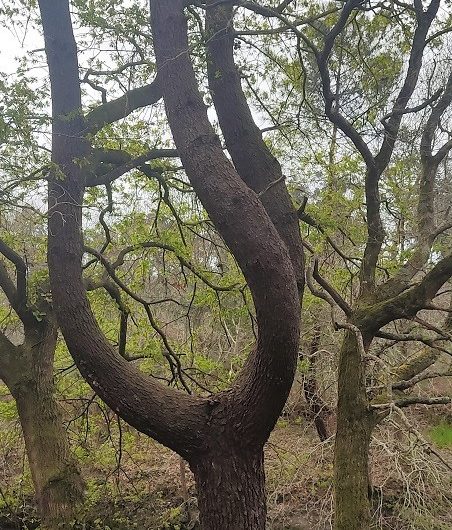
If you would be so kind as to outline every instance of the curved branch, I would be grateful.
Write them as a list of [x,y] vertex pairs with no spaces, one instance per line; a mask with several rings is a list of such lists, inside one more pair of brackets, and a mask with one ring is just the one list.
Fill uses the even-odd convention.
[[51,84],[52,104],[52,169],[49,181],[49,213],[48,260],[53,299],[60,326],[68,348],[83,376],[102,399],[125,420],[139,430],[149,435],[183,455],[187,456],[203,447],[206,412],[204,399],[193,397],[162,385],[144,374],[121,357],[108,342],[102,333],[91,310],[83,283],[81,266],[83,247],[81,226],[82,218],[81,208],[84,189],[84,161],[90,153],[90,147],[85,138],[85,123],[81,111],[81,95],[78,72],[77,51],[71,23],[68,1],[56,0],[39,0]]
[[135,110],[156,103],[161,99],[162,94],[158,76],[153,82],[142,87],[132,89],[122,96],[116,99],[105,103],[97,107],[88,113],[85,117],[85,121],[84,134],[95,134],[105,126],[126,117]]
[[[109,270],[114,271],[124,263],[124,257],[129,253],[139,249],[157,248],[169,251],[173,253],[179,261],[181,265],[188,269],[205,284],[213,290],[219,292],[227,292],[239,287],[237,283],[224,286],[218,285],[210,281],[208,277],[201,272],[177,250],[177,248],[171,245],[154,241],[148,241],[126,247],[119,253],[117,258],[113,264],[109,264]],[[85,251],[98,258],[104,265],[108,263],[103,255],[95,250],[85,246]]]
[[208,58],[208,77],[210,89],[226,145],[238,173],[247,185],[258,194],[268,214],[289,251],[301,296],[304,284],[304,266],[300,233],[297,215],[286,187],[280,164],[272,154],[263,140],[261,131],[254,121],[241,85],[240,75],[234,61],[234,34],[232,5],[212,7],[216,0],[208,0],[207,5],[206,22]]
[[183,12],[184,0],[165,1],[155,0],[151,4],[151,16],[157,64],[161,78],[168,121],[186,173],[211,219],[238,261],[253,296],[259,328],[257,347],[248,359],[242,371],[229,393],[221,397],[214,413],[213,425],[226,406],[234,418],[231,424],[242,439],[254,443],[264,443],[283,406],[294,377],[298,346],[299,320],[299,299],[293,270],[287,250],[255,192],[246,186],[224,154],[221,145],[208,120],[205,106],[200,95],[189,55],[186,20]]
[[0,239],[0,253],[9,261],[13,264],[16,270],[16,286],[9,276],[6,266],[0,261],[0,287],[4,292],[11,306],[24,325],[33,324],[35,321],[32,311],[27,307],[27,266],[23,258],[8,245],[4,241]]

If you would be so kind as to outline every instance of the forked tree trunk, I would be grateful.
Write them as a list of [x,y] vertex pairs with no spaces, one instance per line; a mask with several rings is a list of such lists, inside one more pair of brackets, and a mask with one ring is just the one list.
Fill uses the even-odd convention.
[[[52,163],[59,168],[49,177],[49,228],[48,259],[53,301],[67,346],[82,374],[105,402],[130,424],[177,452],[189,462],[194,471],[199,491],[202,530],[263,530],[265,526],[265,499],[262,449],[284,405],[295,375],[300,323],[300,292],[303,282],[301,253],[296,277],[288,250],[269,213],[264,207],[259,194],[245,183],[225,155],[220,141],[209,121],[190,58],[184,0],[155,0],[150,3],[154,47],[169,125],[184,168],[201,202],[240,266],[253,297],[259,330],[257,343],[238,377],[229,390],[207,397],[188,395],[164,386],[143,374],[119,355],[102,334],[89,305],[82,279],[82,208],[86,165],[79,162],[90,155],[90,146],[84,135],[77,49],[72,28],[68,0],[39,0],[52,90]],[[289,201],[287,214],[294,220],[293,207]],[[295,236],[299,239],[298,224],[294,222]]]
[[24,345],[20,347],[21,355],[17,358],[15,382],[11,392],[16,401],[38,505],[43,529],[66,528],[75,515],[75,511],[83,497],[83,483],[74,460],[71,455],[67,435],[62,422],[61,412],[54,396],[53,361],[56,342],[56,331],[54,327],[43,324],[40,330],[34,333],[29,333]]
[[263,450],[246,453],[220,454],[203,458],[191,466],[196,481],[200,514],[200,522],[203,530],[233,529],[238,530],[264,530],[266,522],[266,500]]
[[353,332],[347,331],[341,348],[339,362],[337,424],[334,461],[335,530],[368,530],[370,526],[369,473],[369,447],[373,425],[373,417],[368,408],[365,383],[364,360],[358,346],[357,339]]

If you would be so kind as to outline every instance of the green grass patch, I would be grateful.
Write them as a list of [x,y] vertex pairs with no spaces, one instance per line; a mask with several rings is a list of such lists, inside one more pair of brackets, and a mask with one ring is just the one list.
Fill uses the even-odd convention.
[[452,448],[452,424],[445,422],[443,422],[438,425],[430,429],[429,433],[430,437],[435,444],[440,447],[444,448],[449,447],[447,448]]

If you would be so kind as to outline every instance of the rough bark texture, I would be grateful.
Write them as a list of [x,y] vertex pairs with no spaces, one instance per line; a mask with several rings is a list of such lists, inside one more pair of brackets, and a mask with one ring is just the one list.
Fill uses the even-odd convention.
[[[434,219],[434,186],[438,164],[451,145],[447,142],[434,156],[432,152],[433,139],[438,128],[441,116],[452,101],[452,76],[448,80],[447,85],[432,110],[421,138],[420,151],[421,170],[418,193],[418,242],[413,254],[392,278],[378,286],[376,272],[385,235],[381,214],[379,182],[390,162],[400,131],[403,116],[416,89],[420,75],[430,27],[438,12],[440,0],[432,0],[426,4],[415,2],[413,8],[416,20],[407,67],[391,109],[384,120],[383,140],[377,154],[373,154],[368,143],[340,111],[340,101],[334,99],[328,64],[336,39],[344,31],[354,9],[362,3],[358,0],[347,0],[336,23],[326,36],[322,53],[316,56],[321,78],[327,116],[353,143],[366,165],[365,191],[368,235],[360,272],[360,294],[348,319],[362,332],[366,347],[383,326],[397,319],[410,318],[429,304],[441,286],[452,275],[452,255],[444,257],[417,283],[412,281],[427,263],[436,234]],[[366,394],[363,353],[353,332],[347,331],[340,354],[338,372],[338,408],[335,453],[335,501],[336,507],[335,530],[362,530],[370,527],[370,509],[368,497],[368,453],[371,434],[376,421]],[[419,369],[427,364],[420,362]]]
[[[206,33],[208,53],[207,65],[209,85],[226,145],[239,175],[249,187],[259,194],[262,203],[288,249],[296,277],[300,295],[302,295],[304,286],[304,263],[298,219],[285,183],[280,164],[270,151],[264,141],[260,130],[254,121],[244,93],[242,89],[240,75],[234,61],[234,38],[233,9],[232,5],[219,5],[208,9],[206,13]],[[208,4],[218,4],[213,0],[209,0]]]
[[331,415],[328,405],[325,403],[320,394],[317,382],[315,370],[310,367],[308,374],[306,374],[303,385],[304,395],[309,408],[310,413],[313,419],[320,441],[324,441],[329,438],[328,421]]
[[[295,374],[299,335],[300,303],[296,279],[287,248],[258,196],[240,177],[224,154],[219,140],[208,121],[206,110],[199,92],[189,54],[183,0],[151,2],[152,25],[159,78],[164,96],[168,119],[178,152],[190,181],[216,227],[238,261],[253,295],[259,331],[257,344],[231,389],[208,398],[190,396],[163,386],[141,373],[122,358],[103,336],[90,309],[81,275],[82,248],[81,220],[85,173],[84,166],[90,149],[84,135],[76,46],[71,26],[68,2],[57,0],[39,0],[51,83],[53,120],[52,159],[56,167],[49,179],[49,235],[48,256],[52,293],[61,329],[69,349],[82,374],[103,400],[133,426],[176,451],[190,463],[198,484],[203,528],[264,529],[265,523],[264,478],[262,467],[262,449],[284,405]],[[229,487],[223,477],[229,477],[236,488]],[[237,490],[245,500],[237,500]]]
[[57,332],[55,326],[48,322],[41,322],[32,330],[27,330],[25,343],[18,347],[15,357],[13,371],[8,379],[11,392],[16,401],[40,515],[42,520],[42,528],[51,529],[61,528],[61,524],[68,526],[75,516],[76,510],[83,498],[83,483],[75,462],[71,454],[66,432],[62,422],[61,412],[54,396],[53,363]]
[[335,530],[366,530],[370,527],[369,480],[369,470],[368,466],[370,438],[373,426],[373,417],[369,410],[367,401],[364,368],[364,361],[358,345],[356,335],[351,331],[347,331],[341,348],[339,362],[338,390],[337,425],[335,445],[334,469],[335,473],[334,487],[335,501]]
[[[200,520],[203,530],[238,529],[265,529],[266,515],[266,499],[263,452],[257,450],[252,452],[225,453],[216,455],[210,458],[205,458],[191,466],[196,482],[198,493],[198,504],[200,511]],[[219,502],[220,499],[227,502]]]

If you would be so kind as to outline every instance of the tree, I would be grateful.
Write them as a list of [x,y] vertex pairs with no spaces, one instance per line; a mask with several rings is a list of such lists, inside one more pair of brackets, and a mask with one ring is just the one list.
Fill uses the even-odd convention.
[[[302,255],[297,218],[283,181],[277,161],[268,152],[257,129],[251,130],[254,158],[261,171],[254,182],[247,182],[246,169],[234,168],[224,154],[219,141],[208,121],[188,53],[187,28],[183,1],[151,3],[152,26],[158,71],[156,85],[163,93],[169,123],[178,152],[190,181],[213,222],[239,263],[253,295],[259,331],[257,344],[233,386],[227,391],[208,397],[190,396],[160,385],[131,366],[118,354],[101,333],[88,304],[81,274],[83,247],[81,232],[81,212],[86,176],[86,160],[90,153],[87,123],[83,115],[76,46],[71,25],[68,2],[40,0],[40,6],[52,92],[52,173],[49,179],[49,225],[48,258],[53,300],[61,329],[67,345],[83,376],[108,405],[133,426],[176,451],[188,461],[196,479],[202,528],[265,528],[265,496],[262,449],[284,404],[294,377],[298,347],[300,300],[303,284]],[[152,102],[146,89],[142,90],[144,105]],[[118,117],[124,115],[125,108],[117,105]],[[286,246],[290,239],[290,256]]]
[[[13,210],[9,186],[5,185],[1,190],[0,235],[0,291],[2,295],[2,329],[0,333],[0,378],[7,386],[16,403],[26,449],[40,517],[45,528],[54,528],[62,522],[69,524],[75,517],[76,510],[83,498],[83,483],[76,462],[71,453],[69,442],[63,423],[62,412],[55,396],[53,365],[58,329],[55,316],[51,307],[48,280],[41,275],[39,279],[33,278],[35,271],[30,270],[29,262],[44,261],[45,251],[41,236],[42,222],[34,224]],[[33,141],[29,116],[39,114],[39,102],[32,103],[38,94],[32,92],[18,73],[18,80],[11,82],[2,76],[0,87],[3,112],[1,127],[2,185],[5,174],[9,175],[19,168],[25,171],[28,164],[18,162],[21,158],[39,166],[40,158],[33,156],[36,145]],[[21,248],[15,235],[20,231],[27,232],[27,243],[23,245],[24,251],[19,252],[14,249]]]
[[23,327],[24,341],[18,345],[14,344],[4,332],[0,332],[0,378],[5,382],[16,402],[26,448],[40,514],[45,528],[57,528],[63,521],[68,525],[74,517],[77,506],[83,498],[83,483],[75,461],[71,454],[67,435],[62,422],[61,412],[54,394],[53,361],[57,338],[57,326],[55,317],[46,299],[47,294],[45,288],[34,305],[30,302],[27,290],[27,267],[23,258],[4,242],[0,240],[0,253],[15,267],[17,282],[13,282],[7,267],[0,260],[0,285],[12,309],[20,320]]
[[[452,274],[452,256],[446,254],[422,278],[417,275],[428,262],[434,240],[451,225],[436,227],[434,219],[434,184],[438,166],[452,147],[451,141],[447,141],[434,152],[434,138],[443,115],[452,101],[452,74],[438,93],[424,127],[420,147],[420,164],[417,243],[410,257],[389,280],[379,282],[376,277],[378,261],[384,241],[384,230],[380,212],[381,204],[379,183],[390,162],[404,114],[417,111],[407,107],[416,87],[422,65],[422,59],[428,38],[427,34],[438,10],[439,2],[433,0],[426,9],[415,3],[413,9],[416,25],[411,44],[409,63],[404,80],[391,109],[383,119],[384,132],[380,149],[375,155],[362,136],[342,114],[331,84],[328,62],[334,42],[344,30],[351,14],[362,3],[350,1],[344,7],[336,23],[325,38],[323,49],[315,54],[322,84],[326,115],[351,141],[364,160],[366,168],[365,186],[368,236],[360,269],[360,292],[352,307],[335,297],[334,291],[329,291],[347,315],[346,334],[339,357],[338,391],[338,411],[335,456],[336,529],[368,528],[370,513],[368,495],[368,452],[372,430],[381,418],[381,410],[372,410],[372,401],[366,391],[364,360],[371,344],[382,328],[397,319],[414,318],[419,311],[428,307],[438,291]],[[350,451],[355,455],[352,462],[349,457]],[[392,402],[389,397],[388,410]]]
[[[451,146],[445,124],[450,103],[450,82],[422,69],[422,57],[449,29],[437,15],[438,2],[434,0],[427,7],[390,2],[376,5],[353,1],[325,6],[311,6],[306,15],[294,2],[271,3],[271,8],[250,2],[196,2],[196,10],[182,2],[151,2],[153,41],[159,75],[152,83],[127,91],[123,97],[108,102],[103,88],[90,81],[87,73],[84,80],[102,94],[103,104],[83,115],[76,44],[71,27],[68,5],[44,0],[40,3],[52,89],[53,141],[49,196],[49,264],[56,311],[65,340],[84,377],[111,407],[134,426],[172,448],[189,461],[197,482],[203,527],[261,528],[265,525],[262,448],[284,402],[293,377],[298,339],[297,330],[303,284],[303,264],[298,224],[281,169],[257,128],[241,85],[243,76],[258,107],[263,103],[252,82],[235,63],[240,38],[247,34],[263,37],[269,47],[274,35],[289,34],[295,62],[282,57],[288,73],[299,75],[288,94],[300,97],[288,128],[306,134],[304,119],[308,116],[316,123],[315,136],[321,137],[319,122],[331,121],[327,170],[330,194],[339,180],[334,175],[336,157],[344,149],[353,172],[358,214],[362,195],[365,201],[364,223],[357,223],[358,244],[342,229],[343,239],[353,247],[351,259],[302,201],[298,213],[301,220],[318,230],[350,270],[352,288],[347,296],[326,279],[314,255],[307,273],[309,289],[331,305],[335,327],[346,332],[339,357],[338,426],[336,441],[336,528],[366,528],[370,525],[368,462],[369,443],[374,426],[392,411],[413,403],[445,403],[445,398],[397,395],[365,385],[375,375],[384,388],[407,388],[405,377],[417,369],[421,381],[424,361],[398,374],[402,380],[396,381],[382,360],[370,349],[378,340],[419,341],[437,350],[445,335],[400,334],[392,324],[395,320],[413,320],[419,328],[429,326],[415,315],[421,310],[439,309],[432,301],[452,273],[447,218],[436,227],[434,220],[437,173]],[[209,397],[188,396],[158,385],[130,366],[115,351],[99,331],[86,299],[81,271],[83,244],[81,237],[83,196],[86,183],[108,184],[135,166],[141,168],[151,155],[134,160],[128,155],[117,168],[98,173],[92,166],[94,135],[103,127],[159,100],[162,95],[177,152],[193,187],[220,234],[239,263],[253,295],[259,330],[258,343],[231,389]],[[401,219],[395,228],[390,206],[380,196],[382,185],[390,186],[392,172],[409,161],[415,160],[409,183],[418,203],[418,219]],[[207,46],[207,79],[231,164],[207,120],[192,62],[204,59],[203,45]],[[188,41],[185,7],[202,41]],[[92,252],[117,284],[118,279],[102,251]],[[103,151],[104,166],[125,153]],[[233,22],[249,11],[252,16],[236,32]],[[382,35],[389,35],[394,48],[381,52]],[[406,138],[416,148],[407,153],[399,146]],[[397,204],[396,194],[385,188],[386,197]],[[412,233],[408,245],[401,233],[408,228]],[[284,133],[283,120],[273,120],[274,126]],[[345,207],[338,223],[349,223]],[[231,494],[241,487],[244,495],[238,499]],[[386,367],[369,372],[368,363]],[[396,234],[404,241],[402,248],[395,246]],[[368,45],[362,33],[371,36],[377,35]],[[277,53],[264,49],[273,61]],[[422,71],[429,79],[420,85]],[[282,135],[290,147],[293,139]],[[200,13],[205,12],[206,30]],[[346,318],[336,317],[340,309]],[[358,272],[359,286],[353,278]]]
[[[278,145],[289,157],[294,149],[312,149],[325,163],[315,162],[325,173],[326,187],[320,192],[309,190],[306,195],[317,195],[317,204],[309,205],[301,200],[300,219],[320,233],[329,253],[334,251],[347,270],[345,281],[337,281],[337,275],[326,266],[321,270],[314,246],[306,245],[313,258],[306,274],[310,291],[332,307],[334,327],[346,333],[339,355],[338,414],[335,455],[336,528],[368,528],[370,524],[369,442],[375,426],[395,410],[403,418],[400,408],[415,403],[438,404],[451,402],[448,397],[411,396],[380,392],[368,384],[375,376],[381,387],[410,388],[433,375],[427,370],[438,357],[438,352],[451,353],[442,343],[448,336],[447,328],[434,327],[419,311],[438,310],[448,312],[449,307],[431,301],[448,291],[440,289],[451,276],[450,234],[450,209],[445,208],[442,197],[450,177],[447,161],[451,147],[450,132],[451,77],[448,51],[441,39],[450,32],[450,12],[438,13],[439,2],[404,4],[396,2],[377,4],[351,1],[342,6],[332,3],[330,15],[323,19],[325,5],[311,7],[310,17],[301,18],[296,7],[284,4],[273,8],[247,4],[248,9],[260,15],[265,22],[258,26],[253,18],[246,19],[234,35],[267,57],[267,74],[277,77],[274,71],[283,72],[284,79],[276,84],[284,101],[261,104],[264,99],[255,89],[253,96],[281,133]],[[374,355],[373,348],[379,338],[397,344],[403,341],[421,342],[428,348],[395,369],[380,356]],[[410,333],[397,333],[399,321],[411,320]],[[308,129],[312,139],[295,143],[293,139],[298,132],[305,136]],[[279,48],[271,36],[290,35]],[[246,35],[258,36],[259,41],[247,42]],[[337,178],[341,168],[352,175]],[[434,63],[423,60],[434,54]],[[441,181],[439,168],[444,170],[445,178]],[[404,192],[396,193],[395,182]],[[284,97],[288,90],[296,95]],[[338,244],[332,234],[343,240]],[[345,322],[337,316],[342,311]]]

